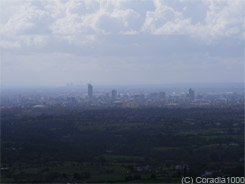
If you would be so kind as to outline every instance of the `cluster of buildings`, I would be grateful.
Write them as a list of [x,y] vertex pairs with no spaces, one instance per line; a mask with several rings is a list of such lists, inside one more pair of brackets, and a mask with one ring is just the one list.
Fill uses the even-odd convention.
[[160,107],[172,105],[213,105],[236,104],[244,104],[244,97],[243,95],[231,92],[227,92],[223,94],[215,94],[195,95],[195,91],[190,88],[188,92],[177,93],[173,92],[167,96],[164,91],[151,93],[147,94],[140,94],[134,93],[136,94],[123,93],[119,94],[115,89],[112,90],[110,95],[107,93],[103,95],[93,95],[93,87],[90,83],[88,86],[88,101],[90,105],[105,105],[123,107],[127,107],[134,108],[148,106],[156,107]]
[[77,89],[75,92],[70,89],[66,91],[58,90],[54,93],[36,94],[30,95],[12,95],[8,94],[2,97],[1,107],[15,107],[40,108],[48,106],[61,106],[65,107],[70,106],[78,106],[86,108],[98,107],[102,108],[105,107],[123,107],[127,108],[150,107],[156,107],[175,106],[182,105],[187,106],[217,105],[234,104],[244,104],[244,98],[243,94],[239,94],[232,92],[225,92],[221,94],[195,94],[194,90],[190,88],[189,91],[179,92],[168,92],[168,96],[165,91],[152,92],[148,93],[130,92],[125,91],[120,93],[115,89],[108,92],[108,89],[102,91],[94,90],[93,84],[88,84],[87,92],[81,93],[81,89]]

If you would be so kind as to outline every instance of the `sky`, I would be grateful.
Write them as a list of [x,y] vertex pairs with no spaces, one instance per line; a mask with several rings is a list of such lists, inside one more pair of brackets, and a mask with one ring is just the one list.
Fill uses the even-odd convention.
[[245,1],[239,0],[103,0],[0,0],[0,29],[1,67],[1,85],[8,86],[26,86],[30,85],[41,86],[55,86],[64,85],[68,83],[83,84],[117,85],[187,83],[244,82],[244,50],[245,24],[244,19]]

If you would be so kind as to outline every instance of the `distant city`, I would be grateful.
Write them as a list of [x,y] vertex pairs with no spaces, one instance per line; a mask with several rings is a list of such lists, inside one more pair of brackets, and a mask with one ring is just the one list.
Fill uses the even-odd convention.
[[217,93],[204,92],[200,93],[196,93],[194,88],[186,88],[182,90],[170,91],[161,90],[142,92],[134,91],[125,89],[123,90],[112,89],[106,88],[98,90],[93,90],[97,88],[92,84],[87,84],[87,91],[83,90],[80,88],[66,88],[56,89],[51,92],[43,91],[23,93],[19,92],[12,93],[7,91],[3,92],[1,102],[1,107],[4,108],[18,107],[23,108],[42,108],[55,106],[70,107],[94,108],[109,108],[113,107],[120,108],[133,108],[156,107],[185,106],[196,106],[219,105],[225,105],[244,104],[244,94],[229,90],[224,91]]

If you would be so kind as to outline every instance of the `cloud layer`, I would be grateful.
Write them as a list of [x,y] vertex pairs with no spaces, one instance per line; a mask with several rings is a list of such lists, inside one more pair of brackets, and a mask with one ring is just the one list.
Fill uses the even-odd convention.
[[[29,0],[22,1],[15,0],[1,0],[1,16],[0,45],[2,52],[3,83],[35,83],[35,79],[26,80],[35,68],[39,67],[40,72],[38,76],[43,83],[47,82],[42,73],[43,72],[59,74],[53,83],[62,77],[62,68],[70,68],[70,75],[63,81],[68,82],[80,78],[88,78],[87,81],[106,83],[126,82],[131,78],[135,78],[134,83],[143,83],[147,78],[147,83],[184,82],[212,81],[212,77],[216,81],[242,81],[243,73],[241,69],[243,65],[244,33],[244,1],[240,0],[233,1],[229,0],[205,0],[201,1],[185,0],[176,1],[164,0],[143,0],[139,1],[125,0]],[[172,79],[156,81],[158,77],[165,77],[173,75]],[[213,76],[209,79],[205,72],[200,71],[209,70]],[[111,80],[111,76],[119,74],[118,80]],[[232,79],[226,78],[226,73],[234,74]],[[147,70],[151,70],[151,75],[144,77]],[[107,69],[107,76],[99,77]],[[124,72],[120,75],[121,70],[128,70],[128,76]],[[193,71],[199,71],[201,76],[194,78],[198,73]],[[171,74],[167,68],[171,69],[176,74]],[[15,78],[13,71],[20,76]],[[164,74],[158,69],[163,68]],[[45,58],[45,62],[39,58]],[[54,69],[49,68],[54,65]],[[194,75],[190,75],[191,70]]]

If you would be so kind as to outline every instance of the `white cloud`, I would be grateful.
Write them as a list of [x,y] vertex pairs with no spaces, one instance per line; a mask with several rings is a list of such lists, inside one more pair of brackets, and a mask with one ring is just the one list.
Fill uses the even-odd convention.
[[[53,33],[56,34],[96,34],[94,33],[101,34],[118,33],[124,30],[132,30],[137,24],[137,19],[139,16],[139,14],[131,9],[120,9],[119,2],[115,3],[115,1],[106,1],[108,2],[103,1],[97,2],[97,9],[93,8],[91,12],[91,6],[96,7],[95,2],[91,3],[85,1],[82,5],[80,1],[71,1],[71,3],[66,6],[65,14],[61,17],[55,21],[55,23],[50,26]],[[79,12],[78,7],[81,7]],[[82,11],[84,8],[85,12]],[[90,11],[85,11],[89,9]]]
[[206,11],[205,23],[199,23],[203,21],[201,19],[197,24],[192,23],[192,17],[184,17],[183,12],[192,10],[183,5],[182,11],[178,11],[171,7],[166,4],[166,1],[159,0],[155,0],[154,3],[155,7],[155,11],[147,11],[146,18],[142,30],[150,33],[160,35],[183,34],[188,35],[195,38],[210,39],[214,39],[222,37],[229,37],[235,35],[242,35],[244,31],[244,13],[243,15],[244,7],[244,2],[241,0],[232,1],[226,0],[228,1],[222,0],[218,1],[208,0],[202,2],[208,6],[208,8]]
[[29,2],[30,3],[24,3],[26,4],[20,6],[17,12],[12,15],[8,20],[6,24],[4,24],[1,30],[1,33],[5,35],[25,34],[28,33],[25,31],[32,31],[33,28],[37,28],[34,33],[37,34],[38,32],[38,27],[39,27],[42,20],[44,20],[45,16],[46,16],[46,12],[41,10],[34,6]]
[[146,15],[146,18],[144,24],[142,28],[143,31],[152,33],[153,34],[187,34],[190,28],[190,19],[185,19],[180,12],[176,11],[172,8],[160,3],[162,1],[155,1],[156,10],[152,11],[148,11]]
[[[45,35],[46,40],[50,36],[54,36],[58,39],[62,40],[66,39],[70,45],[73,40],[75,45],[96,41],[94,35],[100,34],[101,35],[116,34],[133,35],[142,33],[146,34],[161,35],[186,35],[196,39],[205,39],[214,40],[218,38],[236,36],[243,39],[244,27],[244,17],[243,12],[244,8],[244,4],[242,0],[231,1],[219,0],[215,1],[209,0],[205,0],[198,2],[206,8],[206,15],[205,19],[193,24],[192,18],[196,15],[189,13],[188,16],[184,16],[184,12],[193,10],[188,5],[188,1],[182,1],[178,3],[175,1],[175,6],[168,1],[160,0],[147,1],[147,3],[151,2],[154,8],[153,10],[146,7],[145,1],[140,2],[127,0],[71,0],[67,1],[59,0],[22,1],[22,3],[14,0],[10,1],[2,0],[4,8],[1,14],[1,30],[2,40],[6,43],[10,43],[9,38],[16,39],[13,43],[17,43],[21,45],[26,42],[31,43],[35,46],[39,39],[40,44],[49,43],[41,40],[41,36]],[[85,41],[78,41],[77,38],[86,38]],[[18,35],[26,35],[26,37],[19,37]],[[145,11],[140,11],[140,6]],[[28,39],[23,42],[23,38]],[[27,41],[33,39],[37,41]]]
[[212,37],[221,36],[230,36],[239,33],[241,34],[244,30],[240,29],[244,23],[244,14],[243,12],[245,7],[244,6],[244,2],[239,0],[235,1],[231,1],[227,0],[229,1],[208,1],[209,7],[206,18],[207,25],[209,29],[210,34]]

